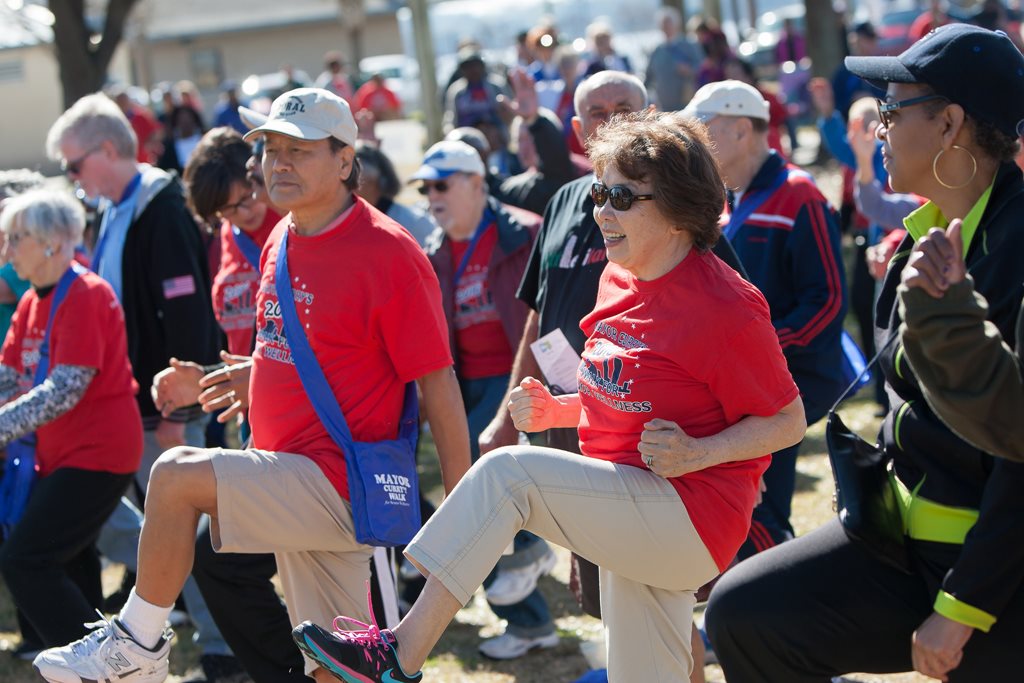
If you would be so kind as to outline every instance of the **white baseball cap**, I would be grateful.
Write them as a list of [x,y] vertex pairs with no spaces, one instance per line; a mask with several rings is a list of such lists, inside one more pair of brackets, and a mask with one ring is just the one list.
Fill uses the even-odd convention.
[[284,93],[274,100],[265,122],[254,128],[244,135],[246,139],[262,133],[273,132],[304,140],[321,140],[333,137],[350,146],[355,144],[357,136],[357,127],[349,106],[343,99],[326,90],[318,88],[299,88]]
[[459,172],[475,175],[484,176],[487,171],[479,154],[473,147],[462,141],[445,140],[435,144],[427,150],[422,165],[409,180],[440,180]]
[[684,116],[695,118],[705,123],[718,116],[746,117],[769,121],[769,104],[753,86],[736,80],[727,80],[707,84],[698,90],[682,112]]

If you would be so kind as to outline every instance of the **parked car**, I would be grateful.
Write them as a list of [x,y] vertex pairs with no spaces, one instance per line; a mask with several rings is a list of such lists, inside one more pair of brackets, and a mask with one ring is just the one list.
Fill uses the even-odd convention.
[[306,72],[298,69],[292,69],[290,76],[282,70],[270,73],[258,75],[254,74],[247,77],[241,82],[240,90],[243,98],[248,100],[250,108],[263,113],[269,113],[271,103],[281,94],[295,87],[304,87],[312,85],[312,81]]

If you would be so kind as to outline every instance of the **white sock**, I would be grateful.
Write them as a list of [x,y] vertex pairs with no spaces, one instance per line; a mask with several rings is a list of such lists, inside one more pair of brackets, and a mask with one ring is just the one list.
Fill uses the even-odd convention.
[[160,640],[168,617],[173,607],[173,602],[171,606],[163,607],[152,604],[141,598],[133,587],[127,600],[118,618],[121,624],[125,627],[136,642],[147,648],[153,649]]

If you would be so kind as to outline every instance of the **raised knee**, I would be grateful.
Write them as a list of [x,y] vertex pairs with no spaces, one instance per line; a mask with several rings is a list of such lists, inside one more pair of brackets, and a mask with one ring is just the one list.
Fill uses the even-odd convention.
[[193,459],[201,450],[190,447],[183,446],[168,449],[155,461],[151,469],[147,493],[147,498],[154,494],[170,490],[177,490],[191,486],[190,479],[194,474]]

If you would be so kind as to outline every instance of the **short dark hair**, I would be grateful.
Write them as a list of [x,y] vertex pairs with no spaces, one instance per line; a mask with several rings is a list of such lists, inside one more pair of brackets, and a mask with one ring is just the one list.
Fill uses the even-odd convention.
[[[353,159],[351,171],[349,177],[344,180],[344,184],[350,192],[356,192],[359,187],[361,172],[361,163],[357,154]],[[328,138],[332,153],[336,153],[350,146],[333,136]]]
[[356,157],[360,163],[360,176],[366,171],[376,171],[379,189],[382,196],[392,200],[401,190],[401,184],[395,168],[391,161],[378,147],[364,141],[357,141],[356,148]]
[[652,184],[655,204],[662,214],[675,222],[678,228],[689,232],[697,248],[705,252],[716,243],[721,234],[719,219],[725,204],[724,184],[711,151],[706,128],[700,123],[675,113],[654,113],[646,111],[616,116],[598,130],[588,143],[587,150],[598,175],[611,163],[625,176],[633,180],[647,180]]
[[[1020,140],[1010,136],[1003,132],[994,124],[979,119],[971,115],[963,105],[959,105],[965,110],[965,121],[972,127],[974,142],[982,152],[999,163],[1004,163],[1013,161],[1020,149]],[[928,118],[933,118],[947,106],[951,101],[947,99],[939,99],[923,103],[927,114]],[[932,88],[928,87],[924,89],[924,94],[936,94]]]
[[184,170],[183,175],[189,205],[196,214],[205,221],[212,223],[216,212],[228,203],[233,185],[237,183],[248,184],[245,165],[252,154],[252,149],[237,131],[229,127],[217,127],[205,134],[195,149]]

